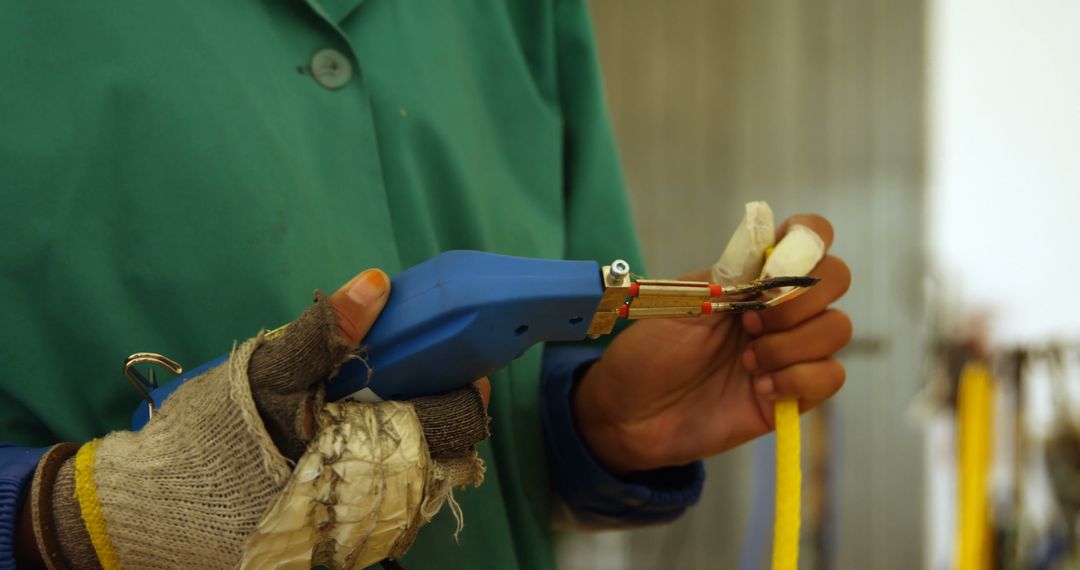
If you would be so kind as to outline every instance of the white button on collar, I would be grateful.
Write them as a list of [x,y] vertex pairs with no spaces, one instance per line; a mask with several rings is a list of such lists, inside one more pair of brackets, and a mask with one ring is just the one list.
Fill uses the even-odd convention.
[[337,50],[331,49],[322,49],[312,56],[310,67],[312,76],[319,84],[328,89],[339,89],[348,83],[352,76],[352,65],[348,58]]

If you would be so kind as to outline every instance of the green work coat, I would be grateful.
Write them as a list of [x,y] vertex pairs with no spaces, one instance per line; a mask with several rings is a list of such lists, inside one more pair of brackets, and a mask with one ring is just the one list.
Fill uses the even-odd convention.
[[[124,427],[140,400],[119,372],[124,356],[139,351],[159,351],[191,367],[219,355],[239,340],[296,317],[310,301],[313,289],[333,290],[363,268],[380,267],[392,274],[448,249],[473,249],[532,257],[638,261],[639,257],[601,87],[590,23],[582,0],[504,1],[301,0],[152,2],[119,0],[87,3],[15,2],[0,7],[0,385],[0,440],[35,446],[63,440],[82,441]],[[493,378],[493,437],[480,450],[488,464],[486,485],[458,494],[467,525],[455,544],[452,519],[445,511],[423,533],[404,562],[411,568],[541,568],[553,566],[549,518],[550,498],[538,411],[540,350],[535,348]]]

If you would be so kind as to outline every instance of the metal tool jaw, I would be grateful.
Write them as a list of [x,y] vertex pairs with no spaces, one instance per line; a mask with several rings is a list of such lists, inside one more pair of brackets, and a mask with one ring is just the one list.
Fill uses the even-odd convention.
[[612,264],[601,268],[604,291],[596,313],[589,327],[589,336],[594,337],[611,333],[618,319],[691,318],[709,314],[732,313],[766,309],[794,299],[819,281],[815,277],[777,277],[761,279],[747,283],[727,286],[695,281],[634,279],[625,260],[615,260]]

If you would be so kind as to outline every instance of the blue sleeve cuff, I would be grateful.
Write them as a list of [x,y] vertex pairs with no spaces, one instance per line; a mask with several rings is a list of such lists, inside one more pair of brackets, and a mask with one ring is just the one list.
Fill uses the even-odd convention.
[[21,507],[38,461],[49,448],[32,449],[19,447],[6,443],[0,442],[0,570],[15,570],[14,551],[16,528],[19,520]]
[[664,468],[617,477],[606,470],[597,462],[580,437],[572,416],[570,400],[574,386],[589,365],[599,359],[602,353],[601,348],[557,345],[552,344],[545,347],[540,400],[542,421],[546,439],[551,479],[555,490],[581,523],[609,526],[644,525],[672,521],[700,499],[705,476],[704,466],[701,461],[682,466]]

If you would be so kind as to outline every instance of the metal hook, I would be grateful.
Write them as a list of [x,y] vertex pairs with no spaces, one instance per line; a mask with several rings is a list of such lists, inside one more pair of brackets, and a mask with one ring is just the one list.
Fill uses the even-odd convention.
[[140,352],[128,356],[124,361],[123,372],[125,377],[140,394],[146,402],[148,407],[148,420],[153,418],[155,407],[152,397],[149,391],[158,387],[153,367],[149,372],[149,378],[145,377],[134,367],[138,364],[145,363],[157,365],[174,375],[178,376],[183,373],[183,367],[178,363],[162,355],[156,353]]

